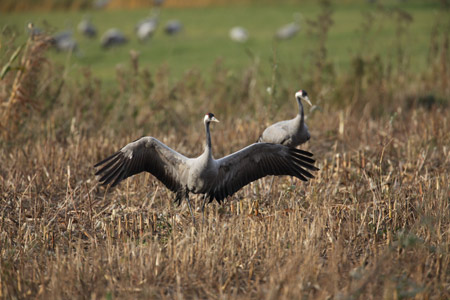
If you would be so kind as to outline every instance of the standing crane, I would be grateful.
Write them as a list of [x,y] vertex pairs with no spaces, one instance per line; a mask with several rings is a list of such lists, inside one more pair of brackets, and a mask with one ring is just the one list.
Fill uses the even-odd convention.
[[136,34],[138,38],[140,41],[144,41],[148,39],[155,34],[159,21],[159,11],[155,11],[153,15],[143,20],[142,20],[136,24],[135,28]]
[[300,13],[295,13],[293,17],[294,21],[290,23],[283,26],[276,31],[275,36],[277,39],[284,40],[292,38],[297,34],[300,29],[300,25],[301,15]]
[[166,24],[164,30],[166,34],[171,35],[175,35],[181,31],[183,27],[182,23],[178,20],[169,20]]
[[97,36],[97,30],[93,24],[92,23],[90,18],[86,17],[84,17],[82,21],[78,24],[77,28],[80,33],[89,38],[93,38]]
[[228,196],[230,196],[249,183],[267,175],[289,175],[294,176],[304,181],[314,177],[307,169],[311,171],[319,170],[313,165],[315,161],[312,153],[278,144],[262,143],[255,143],[227,156],[217,160],[213,158],[210,131],[210,122],[219,122],[211,112],[204,116],[204,122],[206,133],[206,140],[204,152],[198,158],[188,158],[172,149],[153,137],[143,137],[126,145],[113,155],[97,163],[94,167],[101,167],[95,174],[100,176],[99,181],[104,185],[115,186],[123,180],[131,176],[145,171],[150,173],[163,183],[167,188],[176,194],[175,202],[181,203],[183,197],[186,199],[194,225],[195,221],[189,199],[189,192],[196,194],[204,194],[203,203],[201,209],[204,219],[204,210],[207,198],[209,198],[209,203],[215,199],[219,204]]
[[[310,139],[310,134],[304,119],[304,111],[302,103],[303,99],[310,105],[312,105],[305,90],[299,90],[295,95],[299,109],[297,116],[293,119],[289,120],[280,121],[266,128],[259,138],[257,142],[262,142],[280,144],[293,148],[306,142]],[[272,177],[270,187],[272,187],[274,178]],[[293,184],[292,177],[291,179],[291,184]]]
[[306,142],[310,139],[310,134],[307,126],[304,119],[304,111],[302,103],[302,100],[306,101],[309,105],[312,105],[309,99],[307,92],[304,90],[299,90],[295,95],[298,105],[299,111],[296,117],[290,120],[286,120],[278,122],[266,128],[261,135],[258,140],[258,142],[272,143],[285,145],[289,147],[295,147]]
[[52,36],[51,42],[53,46],[58,50],[56,51],[71,51],[76,52],[78,48],[78,44],[76,40],[73,38],[73,34],[71,30],[67,30],[58,33]]
[[128,40],[123,33],[119,30],[115,28],[110,28],[112,29],[109,29],[102,35],[101,40],[101,46],[104,48],[109,48],[114,46],[121,45],[127,43]]
[[232,40],[236,42],[243,43],[247,41],[249,37],[248,31],[244,28],[239,26],[235,26],[237,27],[234,27],[230,30],[229,35]]

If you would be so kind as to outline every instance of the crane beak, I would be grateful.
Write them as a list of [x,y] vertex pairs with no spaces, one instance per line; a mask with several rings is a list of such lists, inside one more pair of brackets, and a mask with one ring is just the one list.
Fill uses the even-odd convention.
[[307,102],[311,107],[312,105],[312,104],[308,96],[302,97],[303,101],[304,99],[306,103]]
[[211,121],[218,122],[220,122],[218,119],[213,116],[211,119]]

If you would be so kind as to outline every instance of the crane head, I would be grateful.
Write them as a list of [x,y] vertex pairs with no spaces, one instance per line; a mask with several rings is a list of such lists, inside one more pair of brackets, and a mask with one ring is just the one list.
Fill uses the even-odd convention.
[[219,120],[215,118],[214,114],[212,113],[207,113],[204,118],[204,122],[206,123],[213,122],[219,122]]
[[306,101],[311,107],[312,105],[312,104],[310,100],[306,91],[304,90],[299,90],[295,95],[296,98],[302,100]]

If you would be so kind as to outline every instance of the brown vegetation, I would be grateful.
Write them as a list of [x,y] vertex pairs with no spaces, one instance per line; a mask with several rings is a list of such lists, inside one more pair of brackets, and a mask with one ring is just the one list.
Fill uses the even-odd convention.
[[[86,70],[79,83],[61,86],[61,75],[50,62],[42,66],[46,80],[31,68],[8,72],[0,86],[3,111],[18,72],[27,72],[36,80],[26,94],[35,103],[12,134],[2,134],[0,155],[0,297],[56,299],[75,298],[95,299],[178,298],[354,299],[358,298],[377,299],[444,299],[450,297],[450,129],[448,107],[449,92],[448,63],[448,35],[437,35],[432,43],[437,54],[431,57],[429,73],[411,76],[397,70],[388,70],[374,57],[356,58],[353,72],[341,78],[316,82],[308,92],[320,109],[309,112],[308,124],[313,136],[305,148],[315,153],[320,169],[316,178],[306,184],[297,181],[293,187],[289,178],[264,179],[240,191],[223,205],[212,204],[207,207],[206,225],[193,228],[187,206],[176,207],[172,202],[174,196],[149,174],[135,176],[111,190],[99,187],[94,177],[93,164],[131,140],[145,134],[157,137],[173,148],[189,156],[200,153],[204,137],[201,120],[204,112],[213,111],[222,122],[212,128],[213,148],[216,158],[254,142],[265,125],[292,115],[294,90],[307,87],[286,87],[278,77],[272,96],[266,93],[267,81],[250,68],[239,76],[232,76],[219,65],[211,73],[212,81],[207,85],[200,74],[188,72],[183,80],[169,85],[165,67],[154,73],[136,67],[118,71],[117,88],[109,91]],[[14,102],[16,111],[27,108],[26,102]],[[24,51],[20,59],[25,62],[30,52]]]

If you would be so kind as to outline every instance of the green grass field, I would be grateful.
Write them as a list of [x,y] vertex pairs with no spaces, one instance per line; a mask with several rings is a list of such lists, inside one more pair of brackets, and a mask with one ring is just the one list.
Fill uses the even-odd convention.
[[[311,55],[316,51],[317,35],[307,34],[312,30],[317,30],[317,26],[309,24],[308,21],[316,21],[321,11],[320,5],[312,3],[298,5],[288,4],[273,5],[269,4],[221,7],[170,9],[162,9],[160,27],[153,38],[145,43],[139,43],[134,34],[134,27],[137,22],[149,15],[150,10],[128,11],[46,12],[17,13],[1,16],[0,21],[0,28],[11,27],[22,36],[18,40],[24,40],[25,26],[30,20],[38,27],[54,32],[72,28],[79,45],[79,54],[68,58],[67,53],[52,53],[56,60],[68,64],[70,72],[77,74],[78,69],[89,66],[95,76],[110,80],[115,74],[114,68],[118,64],[128,63],[130,49],[138,50],[142,66],[153,70],[164,64],[170,68],[172,78],[179,78],[187,69],[195,68],[203,72],[208,72],[219,58],[225,67],[238,71],[254,63],[254,59],[247,53],[251,52],[260,62],[261,71],[270,71],[272,67],[271,62],[275,51],[281,70],[292,68],[306,70],[310,68]],[[336,73],[348,69],[351,61],[358,54],[365,56],[380,54],[385,63],[395,63],[399,46],[403,48],[413,70],[420,71],[427,67],[427,54],[431,28],[439,12],[439,7],[437,3],[424,4],[407,2],[395,3],[380,9],[373,5],[363,2],[332,6],[333,25],[328,33],[327,45],[329,61],[334,65]],[[76,30],[77,25],[84,15],[91,16],[100,34],[112,27],[120,28],[131,40],[127,45],[106,51],[100,48],[99,37],[93,41],[82,37]],[[299,12],[303,15],[301,32],[291,40],[277,42],[272,38],[276,29],[292,21],[293,12]],[[236,44],[229,39],[228,34],[230,28],[237,25],[247,28],[250,34],[250,40],[244,44]],[[165,36],[162,28],[168,19],[179,19],[184,25],[184,31],[176,37]],[[395,11],[399,8],[411,15],[413,22],[407,23],[405,33],[400,36],[396,33],[398,23]],[[373,23],[364,29],[363,25],[373,16]]]

